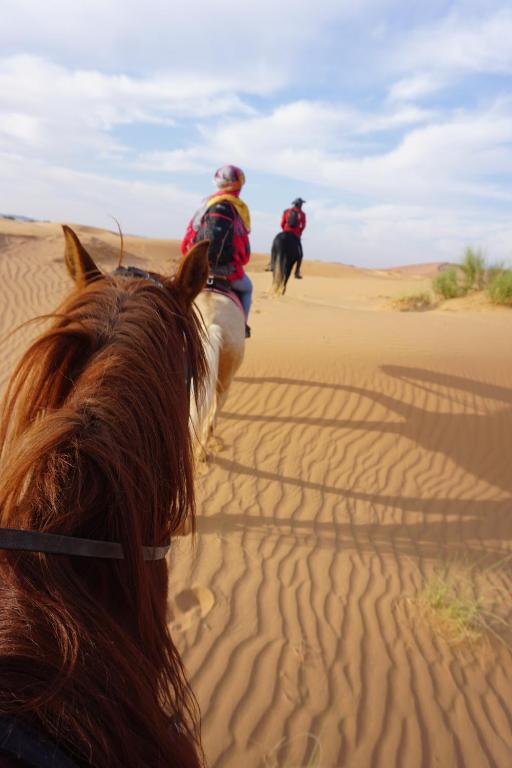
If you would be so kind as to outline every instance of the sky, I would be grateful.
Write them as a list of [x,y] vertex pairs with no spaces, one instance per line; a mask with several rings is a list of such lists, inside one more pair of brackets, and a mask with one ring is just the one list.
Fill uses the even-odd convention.
[[242,196],[252,211],[252,250],[268,251],[284,210],[296,196],[304,197],[308,224],[302,240],[306,257],[374,267],[459,259],[467,246],[481,249],[490,263],[512,263],[512,4],[503,0],[471,0],[413,3],[403,0],[218,0],[214,3],[201,0],[0,0],[0,212],[112,228],[115,215],[125,233],[179,239],[202,198],[214,191],[212,176],[217,167],[231,162],[243,168],[247,180]]

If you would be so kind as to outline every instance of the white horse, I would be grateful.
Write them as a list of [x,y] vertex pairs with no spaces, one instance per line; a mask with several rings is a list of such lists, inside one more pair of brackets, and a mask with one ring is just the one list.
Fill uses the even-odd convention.
[[195,306],[202,316],[207,334],[205,349],[209,368],[204,395],[196,407],[195,398],[191,398],[191,417],[192,429],[196,444],[196,453],[206,461],[208,439],[213,432],[218,414],[226,400],[231,383],[243,360],[245,347],[245,320],[241,307],[231,298],[221,292],[205,290],[199,294],[195,301]]

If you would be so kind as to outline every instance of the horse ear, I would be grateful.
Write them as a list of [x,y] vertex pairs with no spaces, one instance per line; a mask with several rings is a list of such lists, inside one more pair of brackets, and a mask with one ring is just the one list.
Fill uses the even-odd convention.
[[205,285],[207,280],[209,271],[208,254],[209,243],[206,239],[195,245],[184,258],[181,263],[174,279],[174,285],[188,308]]
[[63,229],[65,238],[65,248],[64,259],[68,271],[75,284],[82,286],[103,276],[91,257],[82,245],[76,234],[70,227],[63,225]]

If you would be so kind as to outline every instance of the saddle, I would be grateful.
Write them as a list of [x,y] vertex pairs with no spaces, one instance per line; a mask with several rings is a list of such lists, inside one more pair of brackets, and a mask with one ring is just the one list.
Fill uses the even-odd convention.
[[236,291],[232,287],[230,282],[227,278],[216,275],[210,274],[207,281],[204,291],[223,295],[232,300],[244,315],[240,298]]

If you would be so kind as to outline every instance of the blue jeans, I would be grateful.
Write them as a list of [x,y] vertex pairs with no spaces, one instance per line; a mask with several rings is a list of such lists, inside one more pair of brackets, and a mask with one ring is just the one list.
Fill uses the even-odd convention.
[[230,283],[231,287],[239,294],[243,309],[246,321],[247,322],[252,302],[253,285],[251,280],[246,273],[242,278],[235,280]]

